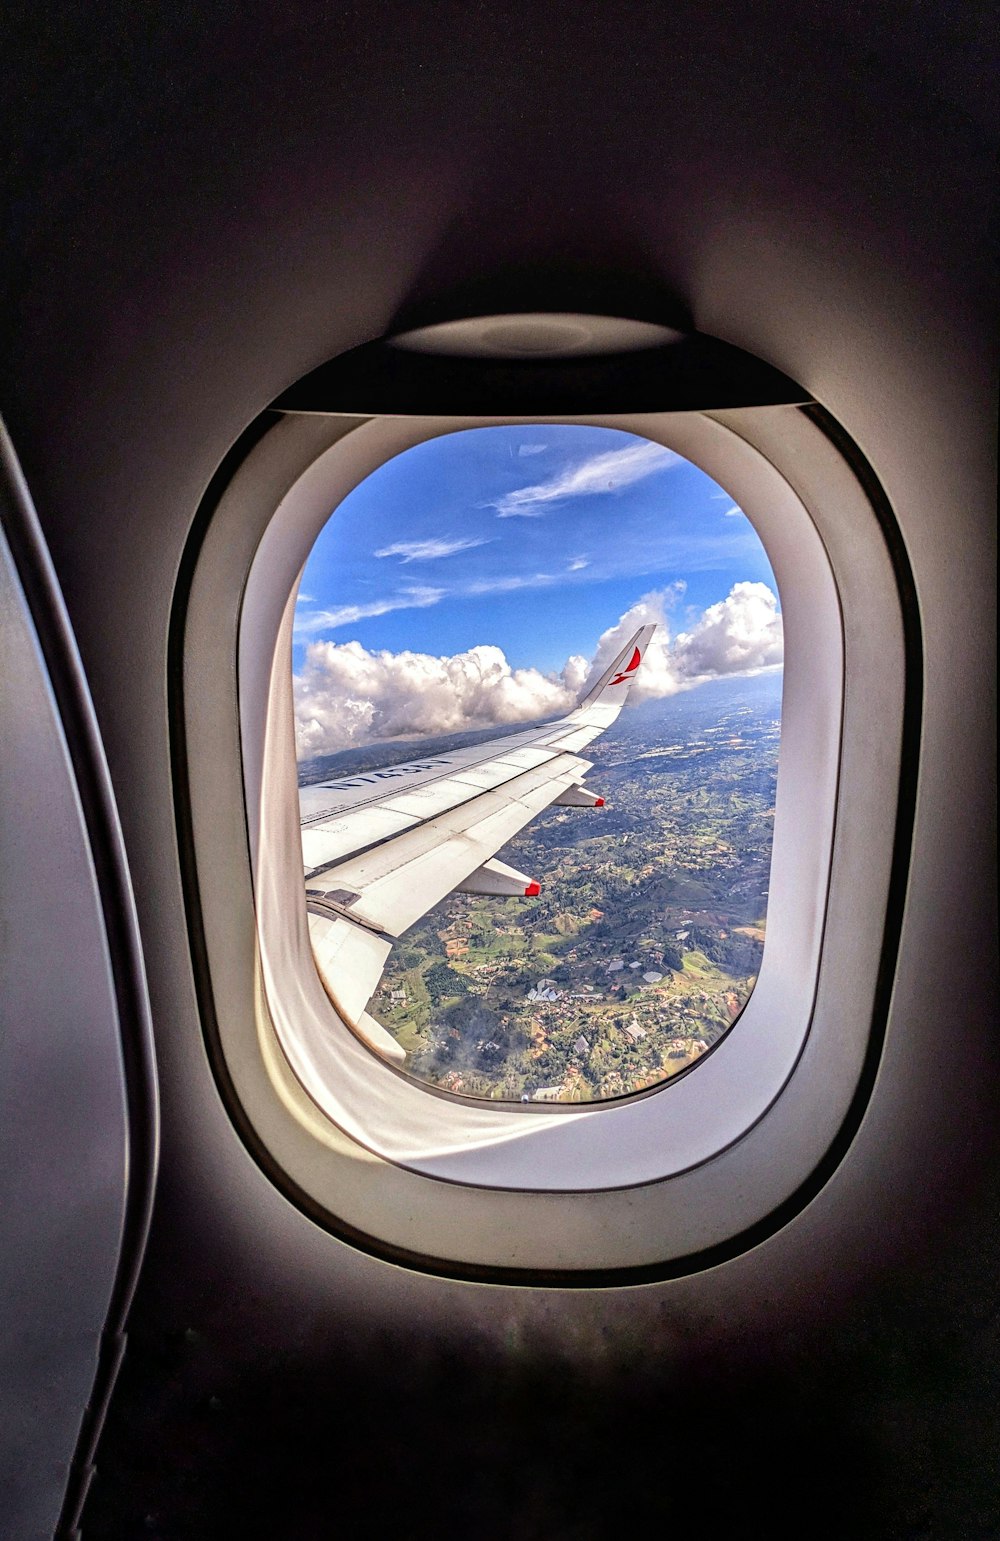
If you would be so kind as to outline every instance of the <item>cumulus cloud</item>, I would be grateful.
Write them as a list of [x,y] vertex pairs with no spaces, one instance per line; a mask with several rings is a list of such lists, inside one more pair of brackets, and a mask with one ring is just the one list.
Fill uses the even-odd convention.
[[655,622],[657,629],[647,649],[642,666],[629,694],[629,701],[634,705],[646,700],[657,699],[673,694],[682,687],[674,668],[671,647],[671,629],[668,614],[679,595],[668,590],[649,593],[628,609],[615,624],[601,635],[588,675],[587,684],[593,683],[606,669],[636,631],[642,626]]
[[418,541],[398,542],[373,552],[376,558],[399,557],[404,564],[447,557],[459,552],[475,548],[491,542],[496,537],[488,538],[437,537]]
[[549,446],[545,443],[523,443],[519,446],[518,455],[522,457],[527,456],[534,455],[545,451]]
[[601,636],[592,661],[573,654],[556,674],[531,668],[513,669],[500,647],[484,644],[447,657],[414,652],[369,651],[358,642],[314,641],[307,646],[303,670],[294,680],[297,746],[300,759],[385,739],[419,737],[536,720],[570,711],[588,682],[599,676],[640,625],[655,621],[658,627],[630,695],[631,703],[666,697],[719,676],[759,672],[782,662],[782,628],[776,597],[764,583],[741,582],[734,585],[726,599],[707,608],[690,629],[672,635],[671,616],[686,588],[680,583],[644,596]]
[[543,482],[508,492],[493,505],[499,518],[543,516],[550,504],[575,496],[599,494],[627,486],[680,462],[680,457],[665,447],[647,440],[636,444],[590,456],[575,465],[566,467]]
[[775,596],[765,583],[745,582],[735,584],[726,599],[707,608],[690,630],[671,635],[670,613],[684,593],[686,585],[681,580],[667,589],[648,594],[634,605],[600,639],[588,678],[596,680],[639,627],[651,623],[658,625],[628,699],[633,704],[664,697],[724,675],[755,673],[783,662],[782,623]]
[[417,737],[534,720],[571,709],[588,666],[584,658],[571,657],[559,675],[547,675],[536,669],[512,669],[501,648],[484,644],[455,655],[440,657],[414,652],[369,651],[356,641],[340,644],[325,641],[309,644],[302,673],[295,680],[297,749],[301,759],[380,739]]
[[294,628],[296,635],[310,634],[320,630],[330,630],[355,623],[360,620],[384,615],[400,609],[425,608],[439,603],[446,593],[446,589],[423,586],[416,586],[365,604],[346,605],[330,609],[324,609],[296,619]]
[[741,582],[734,585],[726,599],[707,608],[692,629],[677,636],[672,650],[678,666],[685,678],[696,681],[722,675],[754,672],[781,664],[783,657],[783,630],[776,597],[764,582]]

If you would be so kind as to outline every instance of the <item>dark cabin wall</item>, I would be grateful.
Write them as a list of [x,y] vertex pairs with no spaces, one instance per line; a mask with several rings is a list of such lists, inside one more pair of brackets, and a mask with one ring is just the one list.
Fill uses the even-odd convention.
[[[164,1103],[163,1164],[154,1231],[86,1519],[87,1536],[436,1536],[600,1538],[689,1521],[723,1536],[992,1538],[1000,1534],[997,1488],[994,1124],[989,836],[989,704],[993,379],[990,223],[993,32],[973,5],[756,4],[344,5],[15,6],[7,23],[8,246],[1,405],[39,507],[87,665],[116,783],[147,947]],[[192,513],[220,458],[260,408],[310,367],[410,316],[461,303],[482,311],[526,304],[678,317],[754,351],[808,386],[858,440],[895,498],[934,646],[906,978],[915,1036],[890,1043],[879,1104],[842,1171],[796,1223],[745,1259],[685,1282],[606,1292],[513,1291],[411,1276],[338,1245],[294,1212],[248,1160],[219,1102],[201,1048],[177,873],[166,736],[166,641],[172,585]]]

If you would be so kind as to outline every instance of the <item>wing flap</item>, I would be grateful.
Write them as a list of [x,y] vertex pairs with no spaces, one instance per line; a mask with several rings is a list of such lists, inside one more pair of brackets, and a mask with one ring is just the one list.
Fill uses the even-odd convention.
[[374,849],[366,851],[337,864],[328,876],[352,886],[351,877],[356,875],[361,886],[382,876],[387,876],[425,851],[432,851],[445,840],[479,830],[488,839],[506,829],[511,815],[519,819],[521,811],[537,812],[556,797],[564,786],[582,778],[592,764],[567,754],[545,774],[528,772],[500,789],[483,793],[466,805],[457,807]]
[[501,753],[496,757],[499,762],[516,770],[532,769],[542,765],[552,757],[553,750],[547,747],[547,741],[537,746],[528,745],[507,753]]
[[574,751],[586,747],[598,736],[601,730],[598,728],[582,726],[560,735],[558,739],[553,741],[561,751]]
[[409,815],[423,820],[431,818],[451,808],[473,800],[479,793],[479,789],[456,778],[449,777],[423,788],[417,788],[392,798],[382,805],[390,811]]
[[326,878],[358,893],[360,897],[352,906],[352,915],[397,937],[488,860],[538,814],[578,780],[589,765],[573,756],[559,756],[550,769],[528,772],[500,792],[484,793],[472,804],[397,837],[388,844],[337,864]]
[[494,760],[483,765],[469,768],[453,779],[460,784],[474,788],[478,791],[490,790],[510,780],[520,772],[502,760]]
[[405,1052],[391,1034],[367,1012],[366,1007],[380,980],[392,943],[342,917],[331,917],[309,913],[310,940],[317,969],[325,990],[340,1017],[382,1058],[401,1065],[405,1062]]
[[418,817],[380,807],[373,807],[324,824],[303,828],[301,832],[304,869],[310,873],[320,871],[344,856],[370,845],[387,839],[415,826],[419,822]]
[[342,1019],[352,1026],[357,1026],[380,979],[392,945],[391,939],[381,937],[345,918],[308,913],[311,946],[319,974],[327,993]]

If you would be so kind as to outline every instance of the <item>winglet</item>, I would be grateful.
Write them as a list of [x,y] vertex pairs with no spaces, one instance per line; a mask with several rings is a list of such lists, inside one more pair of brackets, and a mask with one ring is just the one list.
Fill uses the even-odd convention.
[[602,700],[618,706],[624,703],[631,685],[636,676],[649,643],[656,629],[657,624],[653,623],[640,628],[621,650],[590,691],[578,703],[579,708],[591,706]]

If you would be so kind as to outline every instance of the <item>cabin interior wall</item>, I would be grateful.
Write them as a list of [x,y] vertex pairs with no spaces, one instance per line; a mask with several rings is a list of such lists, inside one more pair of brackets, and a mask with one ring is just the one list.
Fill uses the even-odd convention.
[[[120,805],[147,956],[163,1101],[163,1155],[153,1233],[86,1517],[87,1536],[368,1535],[603,1538],[688,1514],[712,1534],[957,1537],[1000,1534],[995,1463],[995,1060],[987,1028],[995,1003],[991,844],[992,372],[989,237],[991,31],[976,7],[878,3],[860,20],[843,5],[656,3],[392,7],[366,6],[22,5],[10,26],[5,134],[11,233],[1,405],[38,507],[87,667]],[[851,432],[888,489],[914,569],[926,642],[925,733],[913,868],[884,1074],[852,1153],[809,1209],[752,1254],[694,1278],[611,1291],[522,1290],[451,1282],[398,1269],[338,1244],[282,1199],[248,1158],[213,1084],[201,1036],[176,856],[166,698],[171,595],[193,512],[222,455],[257,413],[308,368],[407,319],[448,307],[604,309],[684,320],[751,350],[802,382]]]

